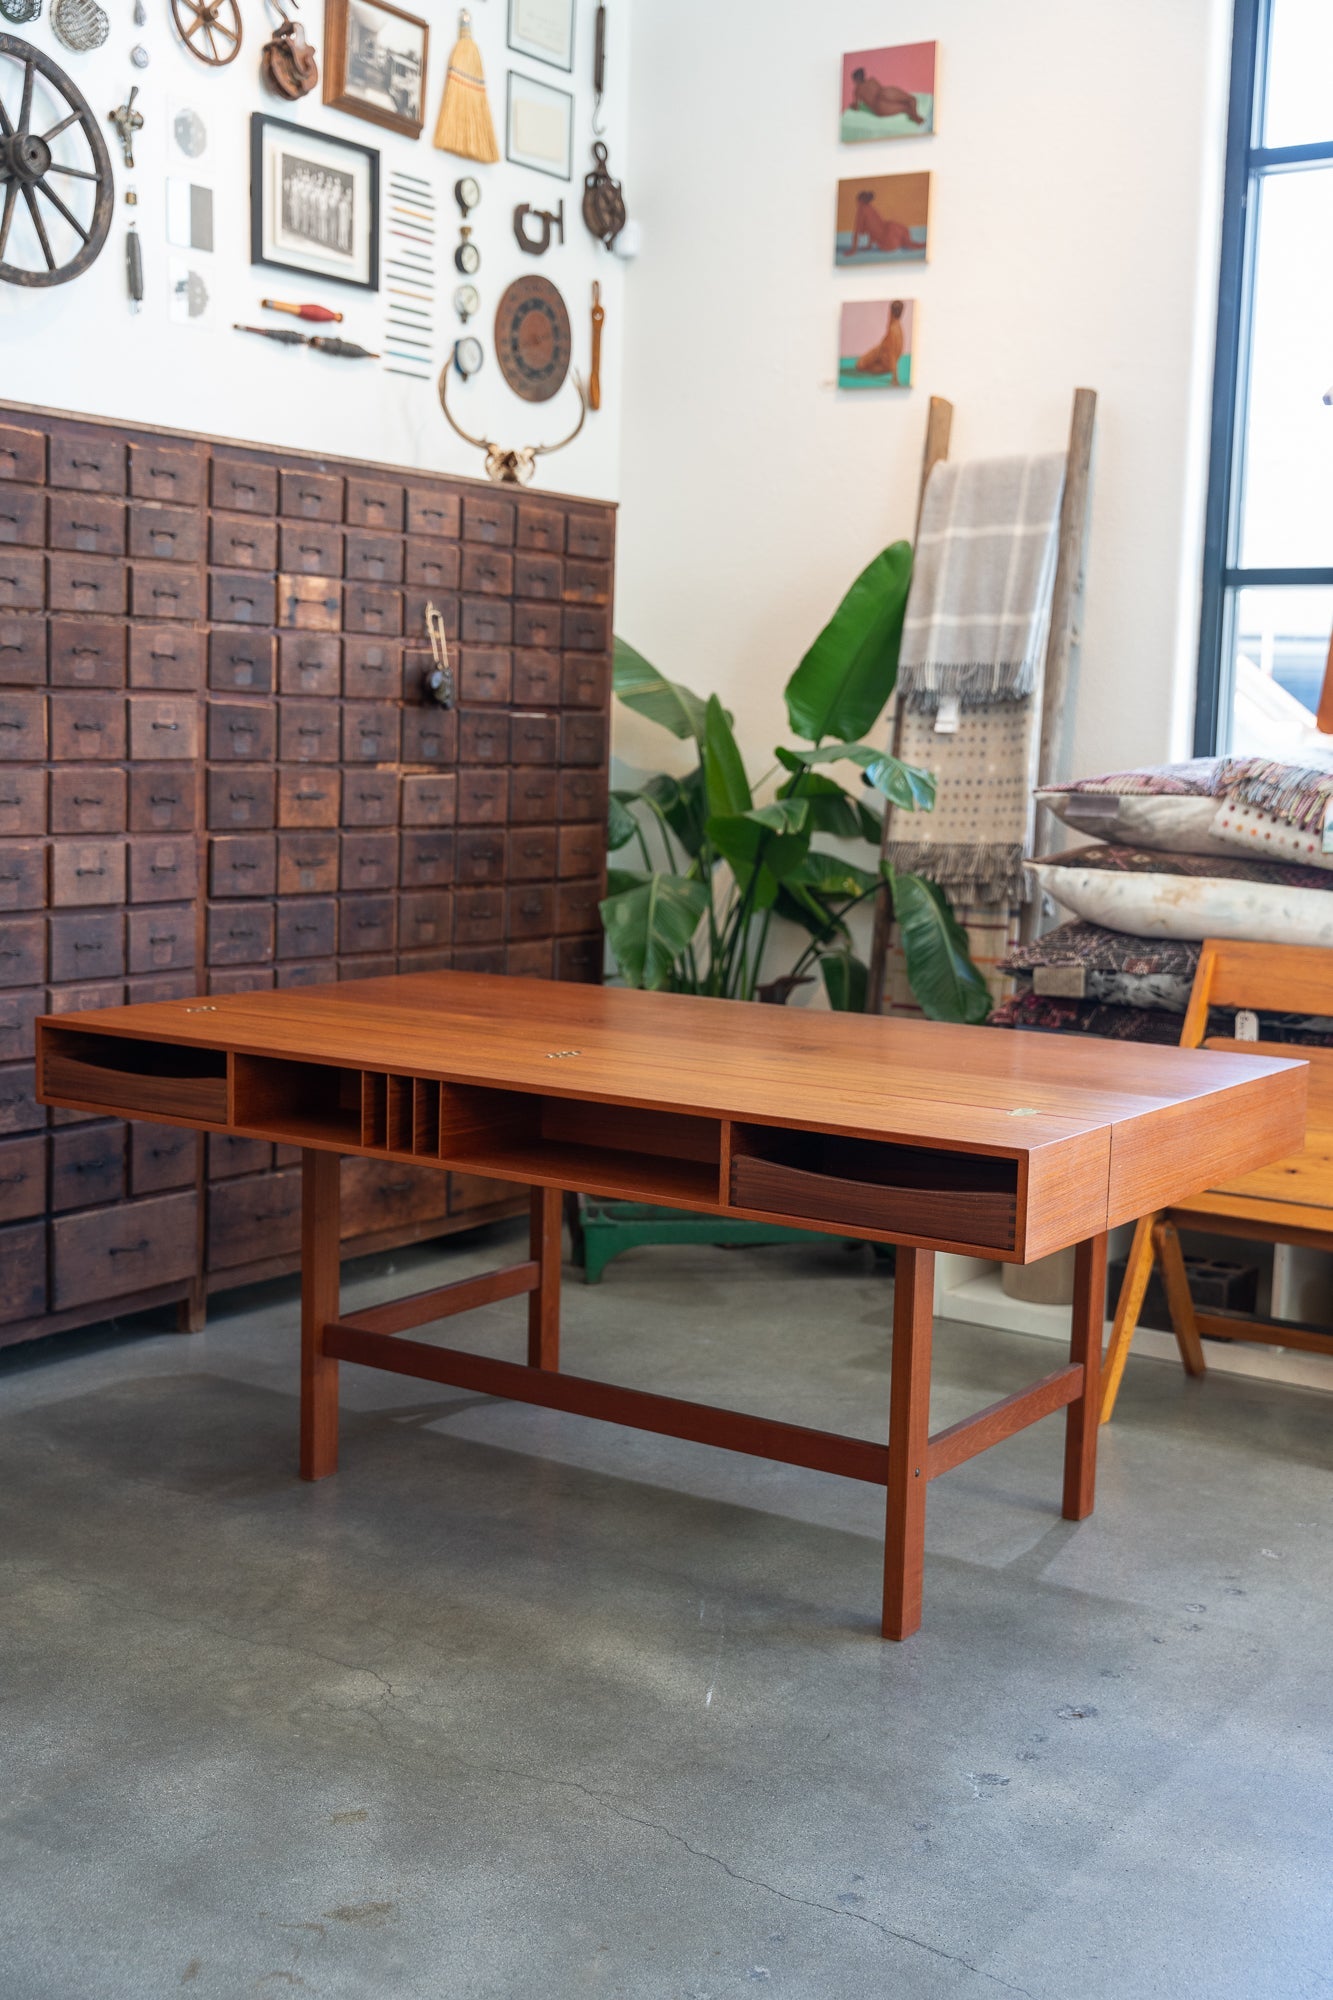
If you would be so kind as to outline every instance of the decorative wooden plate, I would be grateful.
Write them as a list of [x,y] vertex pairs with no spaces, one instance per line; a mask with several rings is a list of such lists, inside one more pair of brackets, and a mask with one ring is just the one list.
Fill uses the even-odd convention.
[[555,285],[540,275],[518,278],[504,293],[497,309],[495,328],[495,348],[498,365],[512,390],[525,401],[539,402],[551,399],[565,382],[572,360],[571,324],[565,302]]

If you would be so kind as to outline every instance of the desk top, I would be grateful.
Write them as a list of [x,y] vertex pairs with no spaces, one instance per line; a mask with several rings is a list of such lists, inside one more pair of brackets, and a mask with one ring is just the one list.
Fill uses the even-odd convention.
[[834,1013],[467,973],[439,972],[136,1006],[52,1019],[48,1027],[366,1070],[573,1100],[1006,1157],[1023,1163],[1025,1184],[1077,1182],[1081,1212],[1090,1196],[1108,1227],[1299,1149],[1304,1136],[1306,1065],[1283,1060]]

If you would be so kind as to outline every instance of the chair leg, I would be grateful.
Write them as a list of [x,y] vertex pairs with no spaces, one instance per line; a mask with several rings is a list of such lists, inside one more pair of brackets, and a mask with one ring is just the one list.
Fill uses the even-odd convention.
[[1154,1260],[1154,1226],[1158,1216],[1149,1214],[1137,1222],[1116,1311],[1111,1336],[1104,1359],[1100,1419],[1102,1424],[1109,1422],[1114,1409],[1133,1334],[1137,1325]]
[[1173,1329],[1185,1371],[1193,1377],[1206,1374],[1206,1366],[1177,1229],[1168,1219],[1157,1220],[1153,1230],[1153,1238],[1162,1272]]

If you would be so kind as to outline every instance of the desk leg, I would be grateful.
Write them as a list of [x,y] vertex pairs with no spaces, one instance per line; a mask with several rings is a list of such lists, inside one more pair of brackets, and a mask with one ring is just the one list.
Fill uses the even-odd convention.
[[1100,1373],[1105,1314],[1107,1238],[1104,1233],[1077,1245],[1070,1359],[1084,1369],[1082,1393],[1067,1408],[1063,1509],[1065,1519],[1082,1520],[1091,1514],[1094,1506],[1097,1444],[1100,1415]]
[[883,1637],[901,1641],[920,1627],[924,1555],[934,1283],[934,1252],[898,1246],[896,1253],[889,1428],[885,1562],[882,1629]]
[[528,1297],[528,1366],[555,1371],[559,1366],[560,1306],[563,1192],[556,1188],[533,1187],[530,1194],[530,1257],[541,1269],[537,1288]]
[[314,1481],[336,1472],[338,1441],[338,1363],[323,1354],[324,1327],[338,1318],[340,1293],[340,1155],[306,1148],[302,1153],[302,1302],[300,1449],[300,1477]]

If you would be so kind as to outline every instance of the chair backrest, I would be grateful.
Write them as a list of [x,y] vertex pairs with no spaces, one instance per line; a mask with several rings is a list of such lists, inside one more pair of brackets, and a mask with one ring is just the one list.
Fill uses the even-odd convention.
[[[1210,939],[1203,943],[1179,1045],[1245,1053],[1256,1053],[1256,1043],[1206,1034],[1210,1007],[1224,1007],[1333,1017],[1333,949]],[[1262,1054],[1306,1061],[1311,1066],[1308,1125],[1326,1131],[1333,1128],[1333,1048],[1263,1042]]]

